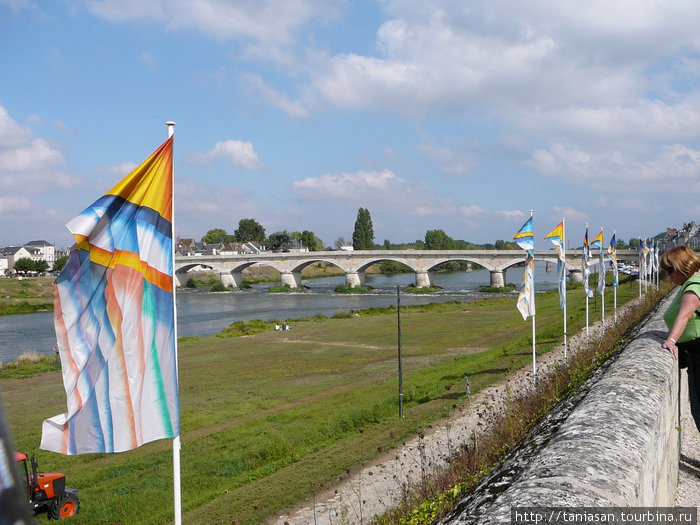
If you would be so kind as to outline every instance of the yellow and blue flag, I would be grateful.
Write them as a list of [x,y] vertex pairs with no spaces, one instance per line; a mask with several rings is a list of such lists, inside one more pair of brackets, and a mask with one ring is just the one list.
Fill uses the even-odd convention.
[[564,223],[562,220],[547,236],[546,234],[545,239],[549,239],[555,246],[557,250],[558,256],[557,272],[558,276],[558,283],[560,303],[560,308],[564,308],[566,304],[566,272],[564,254],[565,244]]
[[76,245],[54,285],[54,321],[67,399],[67,412],[45,420],[43,424],[41,448],[64,454],[74,454],[128,451],[151,441],[179,436],[180,426],[174,310],[172,230],[173,140],[172,136],[133,171],[102,197],[66,225],[76,239]]
[[518,232],[513,237],[517,244],[526,251],[525,268],[521,282],[521,287],[518,298],[517,307],[524,319],[535,314],[535,297],[534,274],[534,242],[533,219],[532,214]]
[[534,252],[534,243],[533,220],[532,216],[530,216],[513,238],[520,247],[525,250],[529,252]]
[[617,287],[619,283],[618,270],[618,263],[616,249],[616,236],[615,231],[609,241],[608,254],[612,264],[613,274],[613,281],[612,286]]

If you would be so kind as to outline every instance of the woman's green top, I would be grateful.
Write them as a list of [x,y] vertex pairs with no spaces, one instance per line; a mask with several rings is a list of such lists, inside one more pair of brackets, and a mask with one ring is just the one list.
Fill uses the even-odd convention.
[[[664,314],[664,319],[669,329],[671,329],[680,309],[682,295],[687,292],[692,293],[700,297],[700,274],[696,273],[685,282],[668,307]],[[677,342],[683,343],[700,338],[700,317],[697,312],[690,318],[684,331]]]

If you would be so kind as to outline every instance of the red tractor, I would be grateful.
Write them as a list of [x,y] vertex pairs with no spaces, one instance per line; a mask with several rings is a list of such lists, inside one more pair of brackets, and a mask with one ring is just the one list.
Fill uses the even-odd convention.
[[24,454],[15,451],[15,461],[23,463],[30,507],[35,514],[42,512],[48,512],[50,518],[57,520],[73,516],[79,512],[79,501],[77,489],[66,488],[66,476],[61,473],[37,473],[37,462],[33,454],[30,459]]

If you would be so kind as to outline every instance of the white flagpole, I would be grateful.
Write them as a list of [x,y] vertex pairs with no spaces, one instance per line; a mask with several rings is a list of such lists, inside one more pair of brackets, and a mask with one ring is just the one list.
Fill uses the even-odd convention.
[[[604,241],[601,237],[601,244],[599,257],[600,263],[599,272],[599,280],[603,279],[602,280],[602,286],[600,290],[601,298],[601,318],[603,329],[605,326],[605,297],[604,293],[605,289],[604,273],[604,263],[603,246]],[[603,228],[601,226],[601,233],[603,232]]]
[[[173,470],[174,492],[174,525],[181,525],[182,521],[181,510],[181,470],[180,463],[181,441],[179,433],[173,440]],[[176,376],[178,380],[177,384],[179,389],[178,351],[177,342],[178,333],[177,326],[176,283],[176,279],[174,267],[175,261],[175,194],[174,171],[174,163],[173,161],[172,186],[172,217],[171,230],[172,252],[173,276],[172,287],[173,285],[173,312],[175,351]],[[169,120],[166,124],[168,129],[168,138],[173,137],[175,122]]]
[[[588,265],[587,256],[590,254],[586,254],[587,248],[584,244],[583,249],[583,253],[582,257],[584,269],[583,268],[584,277],[585,281],[584,286],[586,298],[586,343],[588,346],[589,340],[589,296],[588,292],[589,286],[587,269]],[[588,234],[588,223],[586,223],[586,234]]]
[[[532,342],[533,364],[533,380],[536,380],[536,340],[535,319],[536,315],[534,313],[532,316]],[[534,248],[534,225],[533,228],[533,248],[532,271],[532,295],[533,309],[535,304],[535,271]],[[533,210],[530,210],[530,217],[533,218]]]
[[[615,264],[614,273],[614,278],[617,283],[614,287],[614,324],[618,323],[617,322],[617,289],[619,285],[619,271],[617,265],[616,248],[615,244],[615,257],[612,262],[612,264]],[[616,240],[616,230],[614,230],[613,236]]]
[[566,259],[565,255],[566,245],[565,237],[566,239],[565,228],[565,216],[562,219],[562,266],[563,282],[564,304],[563,312],[564,318],[564,354],[565,360],[567,357],[567,307],[566,284]]

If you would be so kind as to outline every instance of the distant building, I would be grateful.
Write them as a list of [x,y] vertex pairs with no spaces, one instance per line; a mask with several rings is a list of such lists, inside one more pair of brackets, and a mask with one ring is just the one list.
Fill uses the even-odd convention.
[[53,265],[56,259],[56,252],[54,244],[48,242],[43,240],[33,240],[23,246],[29,250],[33,249],[34,253],[33,260],[43,260],[47,262],[49,268],[53,268]]
[[16,261],[23,258],[27,258],[32,259],[32,253],[22,246],[10,246],[6,247],[0,248],[0,255],[6,257],[8,262],[8,272],[11,273],[14,267]]
[[0,276],[6,276],[9,268],[9,263],[7,257],[3,256],[0,255]]
[[700,250],[700,226],[699,228],[693,220],[689,223],[684,224],[682,229],[668,228],[665,236],[659,240],[659,247],[662,252],[664,252],[675,246],[686,245],[695,250]]

